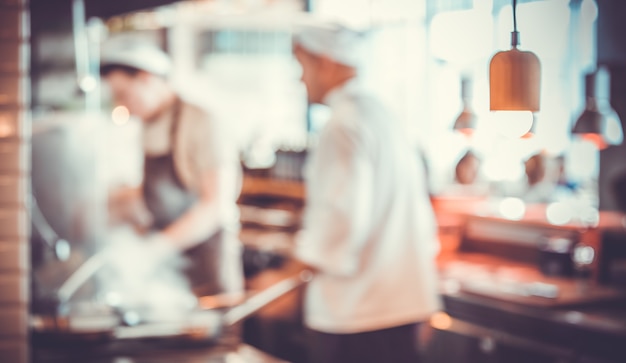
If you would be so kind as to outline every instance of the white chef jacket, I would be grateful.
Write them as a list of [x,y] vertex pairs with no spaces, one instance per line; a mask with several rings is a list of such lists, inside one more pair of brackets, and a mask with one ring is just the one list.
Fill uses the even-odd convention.
[[307,205],[304,218],[304,227],[298,238],[294,254],[302,261],[320,270],[307,287],[305,302],[305,324],[312,329],[335,334],[363,332],[387,328],[425,320],[440,307],[437,286],[435,258],[439,248],[434,215],[427,191],[424,167],[402,132],[399,125],[376,99],[362,91],[355,79],[329,92],[324,101],[332,109],[331,119],[321,132],[319,142],[307,166]]

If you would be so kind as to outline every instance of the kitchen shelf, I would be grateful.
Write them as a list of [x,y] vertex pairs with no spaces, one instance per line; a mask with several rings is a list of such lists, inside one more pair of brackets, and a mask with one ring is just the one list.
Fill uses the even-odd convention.
[[274,179],[270,178],[244,176],[241,194],[243,196],[263,196],[287,198],[301,200],[305,200],[305,186],[302,181]]

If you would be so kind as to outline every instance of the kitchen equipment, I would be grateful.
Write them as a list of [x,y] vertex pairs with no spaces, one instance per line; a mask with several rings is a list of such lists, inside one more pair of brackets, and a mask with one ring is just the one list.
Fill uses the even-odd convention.
[[59,236],[50,225],[41,211],[37,203],[35,196],[31,194],[30,197],[30,203],[31,219],[34,231],[39,235],[47,247],[49,247],[53,252],[56,258],[60,261],[66,261],[69,259],[71,251],[71,247],[68,241]]
[[540,239],[539,246],[540,251],[539,256],[539,267],[541,272],[548,276],[556,276],[571,277],[574,273],[573,252],[575,248],[576,242],[571,238],[561,235],[547,235]]
[[286,278],[266,289],[257,293],[252,293],[241,303],[226,309],[204,309],[199,308],[187,314],[184,318],[173,321],[148,323],[131,326],[124,326],[122,317],[112,309],[96,304],[84,304],[56,315],[35,315],[31,320],[31,327],[33,334],[33,341],[37,344],[55,346],[65,343],[72,344],[79,342],[83,344],[101,344],[124,340],[152,340],[161,341],[165,339],[183,344],[211,344],[217,341],[223,332],[256,312],[273,301],[311,280],[312,272],[305,270],[296,275]]
[[616,287],[622,289],[626,289],[626,229],[616,230],[608,231],[603,234],[601,244],[601,253],[599,256],[599,274],[598,278],[600,283]]

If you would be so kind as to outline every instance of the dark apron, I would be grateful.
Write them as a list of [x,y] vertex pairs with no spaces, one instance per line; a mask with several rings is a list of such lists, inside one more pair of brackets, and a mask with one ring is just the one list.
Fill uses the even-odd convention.
[[[153,217],[153,229],[162,230],[183,215],[199,198],[197,194],[185,188],[178,176],[175,169],[173,154],[175,146],[177,127],[180,120],[181,103],[179,99],[175,105],[174,116],[171,132],[170,153],[155,157],[146,155],[144,162],[143,196],[147,207]],[[200,296],[220,294],[229,291],[220,278],[220,267],[223,262],[221,258],[225,243],[224,232],[220,229],[214,235],[197,245],[185,251],[184,254],[188,260],[188,264],[184,271],[195,294]]]

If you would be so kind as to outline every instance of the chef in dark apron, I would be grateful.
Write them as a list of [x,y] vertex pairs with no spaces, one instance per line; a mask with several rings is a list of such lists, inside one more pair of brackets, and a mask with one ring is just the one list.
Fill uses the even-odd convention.
[[152,217],[149,231],[158,235],[184,252],[188,260],[185,273],[195,294],[201,296],[243,292],[243,280],[240,253],[240,244],[237,238],[238,222],[236,203],[240,174],[239,165],[235,158],[225,158],[223,138],[210,115],[200,107],[181,99],[167,81],[166,77],[170,69],[170,61],[166,54],[156,47],[133,45],[129,47],[118,47],[103,53],[100,73],[109,85],[115,102],[127,108],[130,114],[142,119],[144,126],[144,173],[142,193],[145,204]]

